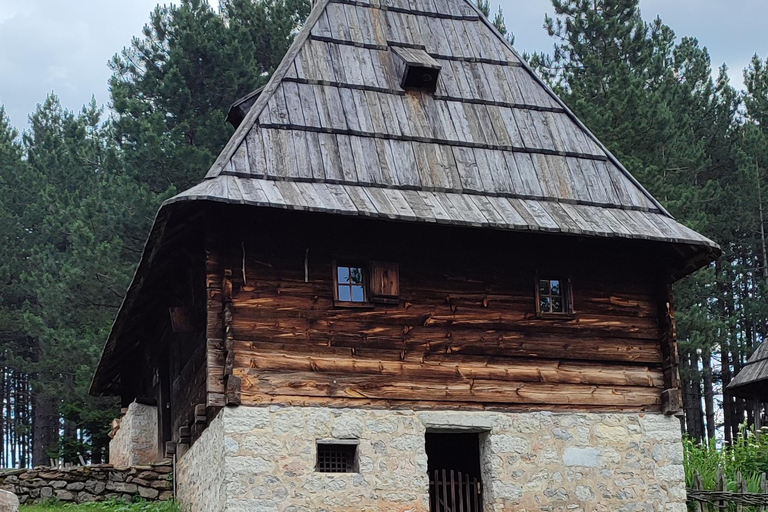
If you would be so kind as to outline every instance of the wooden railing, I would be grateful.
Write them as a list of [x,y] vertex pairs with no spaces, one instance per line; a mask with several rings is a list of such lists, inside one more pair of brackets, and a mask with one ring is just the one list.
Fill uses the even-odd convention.
[[430,512],[482,512],[482,485],[478,479],[456,471],[442,469],[444,470],[434,470],[430,477]]
[[687,489],[688,501],[696,512],[768,512],[768,479],[765,473],[762,474],[759,485],[760,492],[748,492],[748,483],[739,472],[736,481],[736,491],[729,490],[725,475],[722,470],[718,470],[715,490],[706,490],[701,476],[697,472],[694,478],[693,488]]

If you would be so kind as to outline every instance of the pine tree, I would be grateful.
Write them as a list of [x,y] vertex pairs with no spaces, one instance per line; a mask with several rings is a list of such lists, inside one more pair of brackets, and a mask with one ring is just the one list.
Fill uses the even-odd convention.
[[123,151],[127,170],[141,182],[149,184],[155,192],[163,191],[170,186],[181,190],[198,182],[231,136],[232,130],[225,121],[228,109],[235,100],[264,84],[284,54],[309,10],[309,0],[227,0],[221,3],[221,12],[215,12],[205,0],[184,0],[180,5],[156,7],[141,39],[135,37],[130,47],[112,59],[113,75],[110,82],[116,139]]

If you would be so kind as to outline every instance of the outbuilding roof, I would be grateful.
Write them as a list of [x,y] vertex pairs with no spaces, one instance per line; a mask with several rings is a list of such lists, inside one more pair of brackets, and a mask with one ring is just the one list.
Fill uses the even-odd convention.
[[756,350],[739,373],[736,376],[727,387],[727,393],[739,397],[752,399],[757,398],[763,401],[768,401],[768,343],[763,342]]

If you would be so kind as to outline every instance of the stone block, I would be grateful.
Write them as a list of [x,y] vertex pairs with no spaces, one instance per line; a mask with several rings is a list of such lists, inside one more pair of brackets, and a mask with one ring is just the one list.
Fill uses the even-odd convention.
[[3,490],[0,490],[0,512],[18,512],[20,503],[16,495],[11,492]]
[[569,447],[565,449],[563,456],[563,464],[566,466],[579,466],[596,468],[600,465],[598,459],[600,454],[599,450],[595,448],[585,448]]
[[110,458],[108,462],[117,468],[125,468],[155,462],[158,457],[158,433],[157,407],[141,404],[135,402],[129,405],[128,410],[121,420],[119,428],[110,442],[109,449]]

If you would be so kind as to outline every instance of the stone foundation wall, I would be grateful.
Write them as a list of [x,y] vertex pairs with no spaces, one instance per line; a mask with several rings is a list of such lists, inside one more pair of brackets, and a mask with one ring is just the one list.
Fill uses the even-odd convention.
[[114,499],[128,501],[138,496],[148,500],[167,500],[173,498],[172,466],[168,463],[134,467],[127,469],[117,469],[110,465],[101,465],[62,469],[48,468],[37,468],[33,470],[10,470],[0,471],[0,489],[15,493],[22,504],[39,502],[54,498],[66,502],[82,503]]
[[222,413],[221,411],[195,442],[189,450],[178,458],[176,470],[177,497],[186,512],[223,512],[225,493],[223,471],[225,445],[224,441]]
[[[369,512],[428,512],[427,456],[425,450],[425,432],[471,431],[480,433],[484,489],[484,508],[487,512],[528,511],[682,512],[686,511],[682,447],[678,419],[652,414],[455,413],[288,407],[227,407],[208,428],[205,448],[195,451],[202,437],[182,459],[193,454],[188,465],[212,464],[199,474],[187,473],[188,486],[205,485],[221,492],[211,508],[199,508],[199,501],[188,501],[187,510],[238,511],[327,512],[352,509]],[[315,473],[317,439],[358,439],[359,472],[350,474]],[[218,448],[219,442],[224,447],[220,460]]]
[[134,402],[130,404],[126,413],[119,421],[119,426],[109,444],[109,463],[115,467],[124,468],[138,465],[149,464],[158,460],[158,430],[157,407]]

